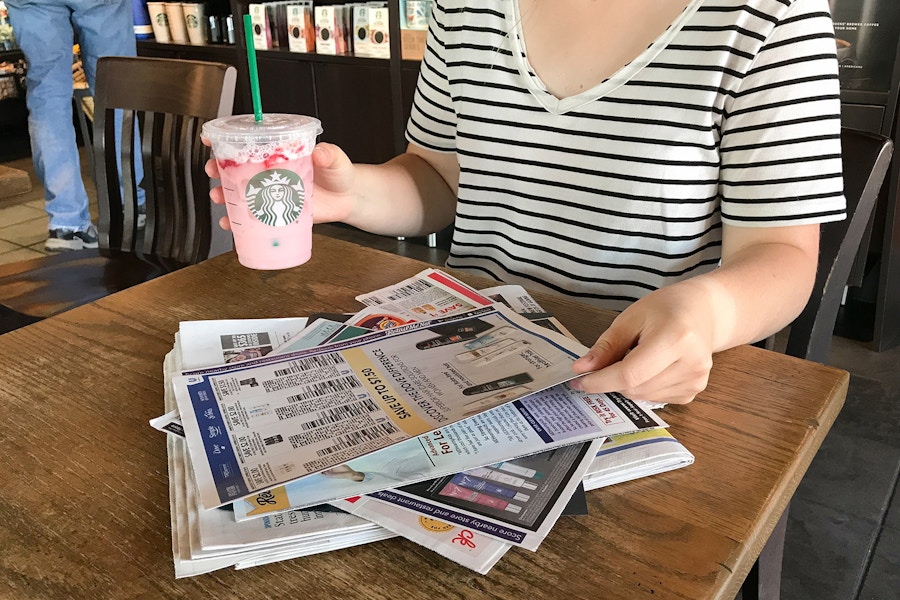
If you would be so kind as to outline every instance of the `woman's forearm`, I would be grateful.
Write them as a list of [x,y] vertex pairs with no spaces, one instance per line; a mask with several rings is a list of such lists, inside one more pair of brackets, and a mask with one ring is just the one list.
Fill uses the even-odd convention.
[[354,186],[355,198],[354,206],[346,222],[369,232],[393,236],[414,236],[432,234],[453,222],[456,206],[455,191],[428,161],[416,154],[404,153],[381,165],[356,165]]
[[710,318],[714,321],[712,345],[715,352],[766,338],[787,326],[804,308],[815,280],[818,240],[817,232],[812,241],[808,233],[800,244],[777,242],[749,245],[727,256],[719,269],[682,283],[703,288],[698,294],[709,299]]

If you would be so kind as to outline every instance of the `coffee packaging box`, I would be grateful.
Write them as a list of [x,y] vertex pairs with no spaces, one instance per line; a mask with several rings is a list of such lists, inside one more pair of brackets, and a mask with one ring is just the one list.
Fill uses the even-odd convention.
[[314,30],[310,32],[311,16],[311,7],[303,4],[292,4],[287,7],[288,49],[292,52],[299,52],[303,53],[310,52],[315,50],[315,35]]
[[271,32],[270,34],[266,8],[265,4],[260,3],[258,4],[250,4],[248,8],[251,20],[253,35],[253,41],[255,49],[271,49],[272,45]]
[[386,7],[370,7],[368,12],[369,14],[369,24],[370,56],[378,58],[390,58],[389,24],[389,9]]
[[347,19],[345,15],[349,13],[345,6],[341,5],[334,5],[335,24],[334,29],[335,52],[342,55],[350,53],[350,46],[349,39],[347,35]]
[[357,56],[367,57],[371,56],[371,46],[369,38],[369,14],[368,16],[369,7],[365,5],[356,5],[353,9],[353,53]]
[[337,49],[335,41],[335,32],[336,28],[339,24],[335,19],[335,6],[317,6],[315,9],[316,53],[333,55],[337,53]]
[[287,6],[291,3],[287,0],[265,3],[269,32],[270,30],[271,46],[274,48],[280,48],[284,49],[288,48],[288,43]]

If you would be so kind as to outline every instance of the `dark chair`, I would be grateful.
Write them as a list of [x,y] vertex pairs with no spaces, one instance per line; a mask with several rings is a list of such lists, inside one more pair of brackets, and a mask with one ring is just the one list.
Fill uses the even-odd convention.
[[[91,127],[92,119],[89,119],[83,104],[86,99],[93,99],[91,95],[90,89],[80,88],[73,89],[73,109],[77,118],[80,133],[84,147],[91,147],[93,141]],[[91,172],[94,172],[95,168],[93,162],[94,160],[92,151],[87,153]]]
[[[844,191],[847,203],[847,218],[842,221],[823,224],[821,228],[819,266],[812,294],[805,308],[790,326],[785,354],[825,364],[829,356],[835,323],[850,273],[891,162],[893,145],[890,139],[879,135],[843,127],[841,133]],[[780,597],[781,570],[788,511],[787,507],[745,581],[738,600],[774,600]],[[774,338],[770,338],[764,346],[773,347]]]
[[[219,63],[134,57],[103,57],[97,64],[92,154],[99,209],[99,249],[67,252],[0,266],[0,332],[59,313],[196,262],[230,248],[230,236],[213,223],[217,219],[208,196],[210,181],[203,168],[211,152],[200,140],[201,126],[208,120],[232,113],[236,74],[234,67]],[[133,149],[136,118],[138,122],[144,177],[141,187],[146,191],[146,226],[139,229]],[[123,109],[122,142],[116,145],[113,114],[115,109]]]
[[843,127],[841,135],[845,194],[847,201],[847,220],[822,225],[821,232],[819,267],[812,296],[801,314],[792,322],[785,354],[825,364],[829,355],[835,323],[849,275],[890,165],[894,146],[888,137]]

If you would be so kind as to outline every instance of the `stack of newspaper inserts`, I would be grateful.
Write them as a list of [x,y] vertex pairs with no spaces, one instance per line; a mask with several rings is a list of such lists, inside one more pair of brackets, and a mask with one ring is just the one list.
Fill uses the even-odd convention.
[[357,298],[365,307],[354,315],[324,313],[301,318],[182,322],[164,366],[166,381],[165,414],[150,423],[167,434],[173,552],[176,577],[192,576],[227,567],[244,568],[374,542],[399,535],[482,574],[487,573],[512,546],[535,551],[561,516],[580,513],[584,491],[690,465],[694,456],[670,434],[652,407],[615,394],[589,394],[568,389],[572,363],[587,350],[518,285],[476,291],[440,270],[428,269],[409,279]]

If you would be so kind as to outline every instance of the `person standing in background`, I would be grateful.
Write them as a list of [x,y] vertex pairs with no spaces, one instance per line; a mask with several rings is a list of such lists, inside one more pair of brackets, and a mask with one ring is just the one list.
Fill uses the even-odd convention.
[[[29,133],[35,170],[45,190],[46,209],[49,217],[49,234],[44,248],[49,251],[64,251],[98,247],[98,235],[88,210],[88,198],[81,175],[80,162],[73,124],[73,103],[72,48],[76,38],[81,47],[83,66],[90,89],[94,90],[97,59],[103,56],[136,56],[131,4],[128,0],[6,0],[11,24],[28,66],[26,80]],[[141,181],[142,173],[136,173],[137,180]],[[117,117],[117,129],[122,125]]]

